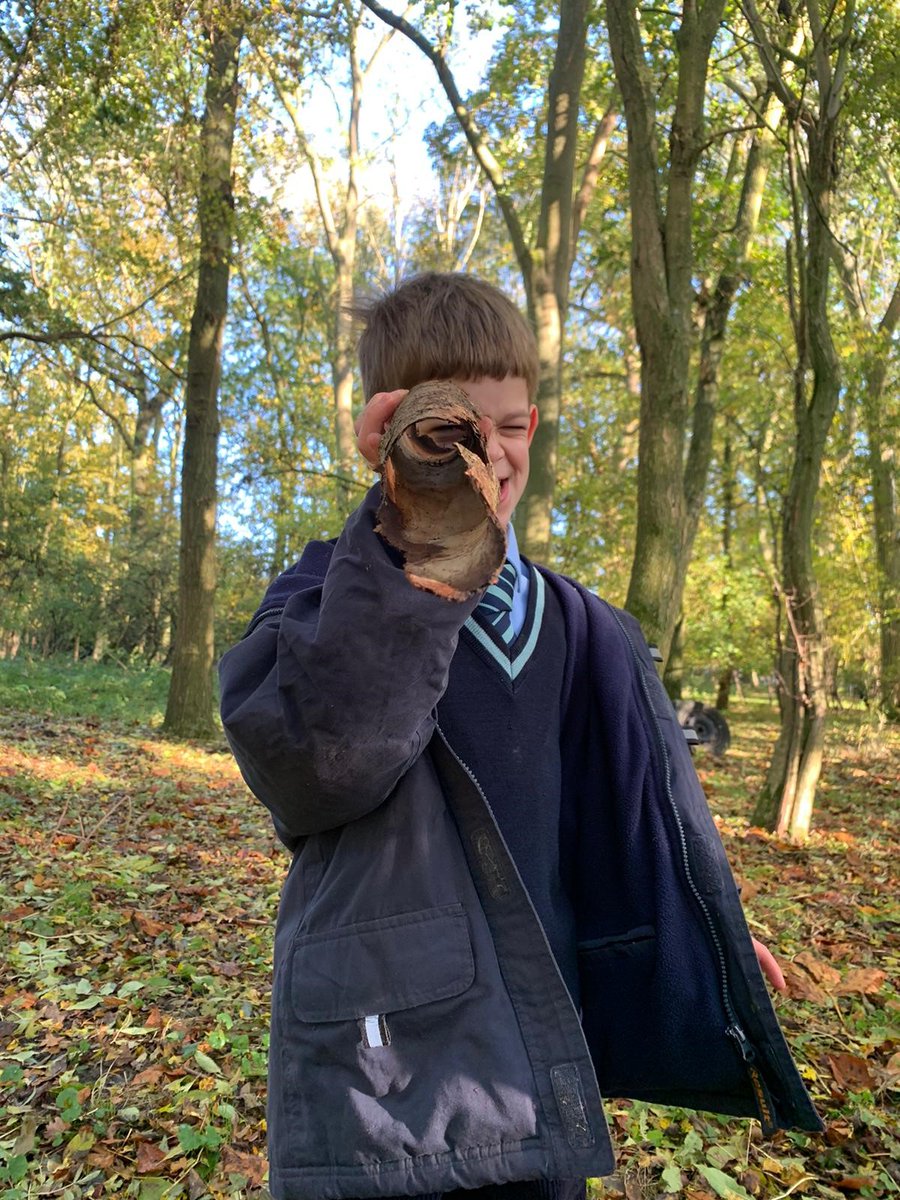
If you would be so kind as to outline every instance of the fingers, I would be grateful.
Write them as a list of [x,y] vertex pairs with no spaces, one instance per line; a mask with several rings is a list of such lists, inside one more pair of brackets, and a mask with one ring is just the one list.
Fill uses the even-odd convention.
[[408,389],[399,389],[389,392],[377,393],[371,398],[357,418],[355,424],[359,451],[374,468],[378,466],[378,448],[385,428],[402,399],[407,395]]
[[772,954],[765,945],[753,938],[752,941],[759,965],[764,975],[771,985],[778,991],[786,991],[786,982],[780,967]]

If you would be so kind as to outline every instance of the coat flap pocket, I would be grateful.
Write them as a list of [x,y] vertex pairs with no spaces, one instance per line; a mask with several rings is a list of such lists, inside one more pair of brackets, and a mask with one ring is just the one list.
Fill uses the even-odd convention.
[[399,914],[319,933],[298,936],[294,946],[291,972],[293,1008],[299,1020],[311,1023],[358,1019],[369,1015],[390,1013],[461,994],[474,982],[475,969],[467,919],[461,903],[435,908]]

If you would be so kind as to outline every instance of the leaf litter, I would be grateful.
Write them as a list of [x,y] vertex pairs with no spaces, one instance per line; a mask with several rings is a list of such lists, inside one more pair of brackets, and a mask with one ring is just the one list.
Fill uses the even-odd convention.
[[[128,1196],[143,1200],[265,1198],[265,1081],[272,938],[278,895],[287,861],[263,810],[248,794],[226,749],[168,742],[148,731],[83,719],[7,713],[0,717],[0,1113],[0,1200]],[[761,780],[774,732],[772,711],[748,701],[728,714],[735,740],[727,757],[695,759],[742,890],[752,932],[771,947],[784,966],[789,992],[775,999],[781,1022],[827,1128],[821,1136],[784,1131],[764,1140],[756,1123],[611,1098],[607,1110],[620,1157],[616,1176],[591,1182],[592,1197],[686,1196],[689,1200],[897,1195],[900,1190],[900,1143],[895,1106],[900,1073],[897,991],[897,770],[900,730],[876,727],[863,712],[833,714],[827,765],[812,835],[804,846],[793,846],[749,825],[753,788]]]

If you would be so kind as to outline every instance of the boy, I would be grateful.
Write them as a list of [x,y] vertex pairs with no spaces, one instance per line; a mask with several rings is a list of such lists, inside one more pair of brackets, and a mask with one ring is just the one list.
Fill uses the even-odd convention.
[[[375,485],[334,544],[315,543],[273,584],[243,641],[223,657],[222,720],[239,765],[294,857],[283,892],[276,934],[269,1082],[270,1189],[279,1200],[397,1196],[572,1200],[585,1195],[584,1180],[614,1168],[600,1092],[757,1117],[765,1126],[821,1127],[775,1021],[731,876],[679,727],[636,622],[569,581],[521,559],[510,527],[505,579],[508,603],[453,602],[416,588],[403,575],[401,558],[374,532],[381,486]],[[360,452],[374,465],[383,427],[409,386],[435,377],[457,380],[479,411],[500,490],[499,517],[507,523],[527,481],[538,365],[534,336],[516,308],[496,288],[466,275],[423,274],[367,307],[359,353],[367,405],[357,425]]]

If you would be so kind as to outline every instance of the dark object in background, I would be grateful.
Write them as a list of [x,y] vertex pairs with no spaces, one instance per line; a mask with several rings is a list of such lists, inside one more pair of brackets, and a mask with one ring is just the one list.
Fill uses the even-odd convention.
[[694,729],[699,744],[708,745],[714,756],[718,757],[724,754],[730,746],[731,739],[729,727],[725,718],[718,709],[706,706],[699,701],[681,700],[674,704],[679,724],[685,729]]

